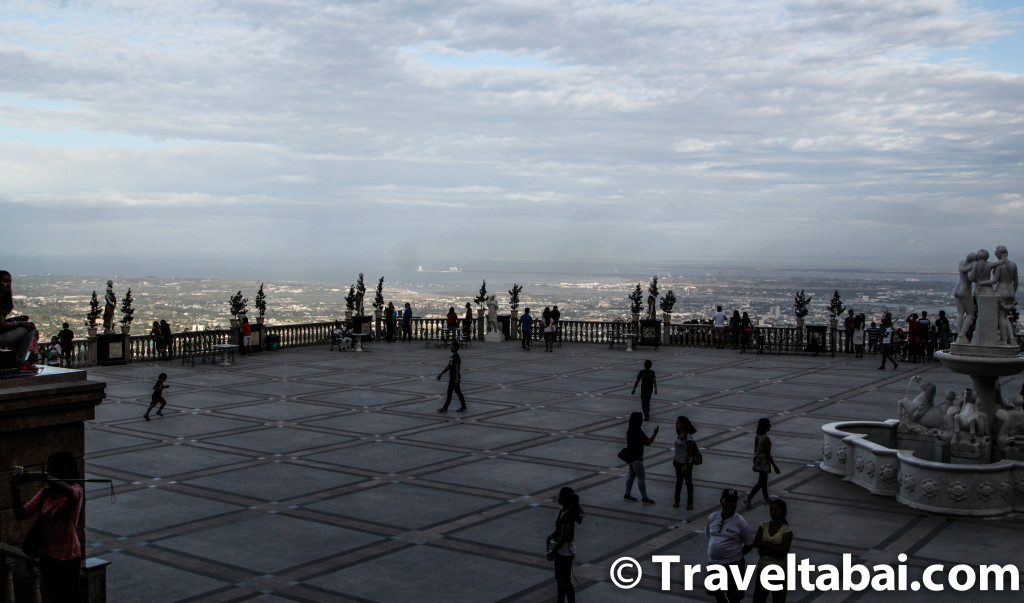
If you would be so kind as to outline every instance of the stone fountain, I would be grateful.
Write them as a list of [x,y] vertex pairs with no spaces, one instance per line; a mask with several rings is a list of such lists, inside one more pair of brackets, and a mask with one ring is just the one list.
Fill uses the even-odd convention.
[[1024,372],[1024,354],[1020,353],[1009,317],[1014,305],[1018,281],[1016,264],[1010,261],[1005,247],[999,246],[991,263],[985,249],[968,255],[959,267],[960,281],[953,293],[958,309],[958,338],[948,351],[936,352],[935,356],[948,370],[968,376],[972,383],[959,394],[949,390],[937,404],[935,385],[914,377],[921,394],[898,401],[898,419],[831,423],[824,426],[822,470],[840,475],[876,494],[895,496],[899,502],[913,508],[956,515],[985,516],[1024,511],[1024,399],[1018,396],[1008,401],[1002,395],[999,379]]

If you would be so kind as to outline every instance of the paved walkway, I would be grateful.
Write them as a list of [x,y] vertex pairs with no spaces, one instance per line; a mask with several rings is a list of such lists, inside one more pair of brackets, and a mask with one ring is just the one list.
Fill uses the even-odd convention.
[[[107,381],[107,397],[86,432],[87,472],[116,481],[116,502],[102,486],[91,487],[87,511],[89,556],[111,560],[107,589],[111,601],[546,601],[555,598],[552,567],[543,557],[544,538],[551,530],[558,510],[552,499],[563,484],[580,492],[586,518],[577,529],[579,601],[650,601],[709,600],[702,590],[684,592],[681,570],[672,573],[672,591],[661,592],[660,566],[651,563],[651,554],[680,554],[683,563],[705,563],[704,523],[725,486],[745,491],[756,481],[750,469],[754,426],[760,416],[772,417],[775,453],[784,473],[771,479],[772,494],[788,500],[797,557],[838,565],[844,552],[868,563],[895,563],[896,555],[907,552],[911,580],[931,563],[1019,563],[1024,523],[1019,517],[977,521],[927,515],[874,496],[818,469],[822,424],[840,419],[890,419],[914,372],[926,371],[940,389],[964,387],[963,380],[938,366],[901,364],[899,371],[876,371],[877,358],[742,355],[732,351],[666,348],[630,353],[593,345],[567,345],[553,353],[521,351],[515,341],[502,344],[476,344],[462,353],[469,413],[437,414],[446,383],[435,380],[449,353],[418,344],[371,344],[365,354],[328,352],[328,345],[240,357],[234,366],[147,363],[89,369],[90,378]],[[652,419],[662,430],[647,456],[648,490],[656,505],[623,502],[624,467],[615,456],[624,443],[626,417],[640,406],[629,390],[645,357],[653,359],[659,387]],[[705,462],[696,471],[696,509],[671,508],[673,418],[685,414],[696,424]],[[956,600],[955,593],[791,593],[790,601]],[[620,591],[608,579],[610,564],[621,555],[641,559],[644,576],[637,589]],[[159,372],[169,373],[166,417],[141,420]],[[765,507],[743,512],[752,525],[768,519]],[[1020,597],[996,592],[985,600],[1016,601]]]

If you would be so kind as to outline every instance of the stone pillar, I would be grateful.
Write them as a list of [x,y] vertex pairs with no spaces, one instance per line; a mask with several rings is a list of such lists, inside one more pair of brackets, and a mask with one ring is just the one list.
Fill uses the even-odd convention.
[[[0,542],[19,547],[34,521],[19,521],[14,518],[10,493],[6,486],[12,475],[12,468],[17,465],[26,467],[26,471],[39,471],[44,467],[49,455],[62,450],[70,452],[79,460],[79,470],[84,474],[84,422],[95,418],[95,408],[105,396],[105,382],[89,381],[85,371],[76,370],[50,375],[38,375],[0,380],[0,482],[5,487],[0,487]],[[37,492],[40,484],[31,482],[22,489],[23,500],[27,500]],[[84,530],[78,535],[84,547],[85,541]]]

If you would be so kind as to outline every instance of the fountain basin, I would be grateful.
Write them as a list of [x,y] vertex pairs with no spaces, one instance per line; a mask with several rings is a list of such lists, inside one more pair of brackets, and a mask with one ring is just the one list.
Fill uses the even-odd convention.
[[958,353],[952,353],[948,351],[935,351],[934,356],[943,366],[956,373],[974,376],[993,377],[1008,377],[1024,372],[1024,356],[1017,354],[1015,348],[1012,355],[993,356]]
[[962,516],[993,516],[1024,511],[1024,462],[1007,460],[983,464],[963,464],[938,462],[919,458],[911,451],[898,448],[897,437],[898,420],[892,419],[885,421],[850,421],[830,423],[823,426],[824,438],[820,468],[854,483],[876,495],[893,496],[901,504],[924,511]]

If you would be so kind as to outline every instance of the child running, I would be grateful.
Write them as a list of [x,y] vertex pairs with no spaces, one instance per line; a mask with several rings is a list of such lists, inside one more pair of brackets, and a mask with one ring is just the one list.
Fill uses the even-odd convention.
[[143,418],[148,421],[150,421],[149,415],[153,408],[159,404],[159,408],[156,413],[158,416],[163,416],[162,411],[167,403],[162,394],[162,391],[169,386],[165,383],[167,377],[167,373],[160,373],[156,382],[153,387],[153,392],[151,402]]

